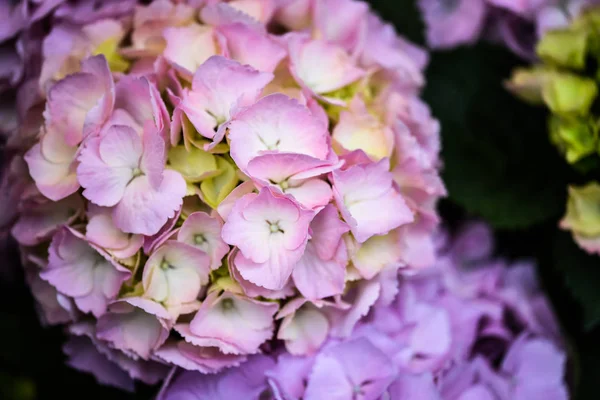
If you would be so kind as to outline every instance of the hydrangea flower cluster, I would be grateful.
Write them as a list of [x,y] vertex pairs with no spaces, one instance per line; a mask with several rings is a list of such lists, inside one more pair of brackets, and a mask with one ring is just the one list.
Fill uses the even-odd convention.
[[329,337],[349,337],[355,324],[394,287],[399,269],[410,273],[434,263],[435,201],[446,193],[438,174],[439,126],[418,96],[428,55],[399,36],[362,2],[347,0],[288,0],[177,1],[157,0],[147,5],[136,5],[131,14],[121,12],[126,3],[108,2],[89,9],[80,25],[58,18],[43,42],[43,61],[36,84],[45,100],[37,137],[23,157],[15,156],[5,180],[20,213],[11,233],[20,244],[27,277],[45,323],[66,325],[71,337],[65,347],[71,366],[93,373],[101,383],[132,390],[134,379],[153,384],[163,379],[172,366],[211,374],[243,363],[281,341],[291,355],[314,355]]
[[355,327],[349,340],[341,341],[331,338],[316,354],[305,356],[283,353],[276,356],[256,355],[240,367],[214,375],[201,376],[196,372],[180,371],[173,374],[159,396],[160,400],[204,399],[221,400],[237,398],[252,399],[322,399],[467,400],[526,400],[546,398],[559,400],[568,398],[565,380],[566,358],[550,306],[537,285],[534,265],[528,262],[509,263],[490,257],[493,247],[492,236],[486,225],[470,222],[453,241],[440,240],[440,257],[433,267],[413,276],[403,276],[397,285],[384,288],[383,295],[364,320]]
[[[568,26],[548,31],[537,44],[536,49],[541,62],[530,67],[516,69],[506,87],[522,99],[534,105],[542,105],[549,109],[548,130],[550,140],[566,160],[578,172],[586,174],[598,168],[600,149],[598,115],[598,76],[596,68],[600,21],[600,8],[592,6],[572,21]],[[589,253],[600,254],[600,215],[597,210],[600,203],[600,185],[593,180],[584,185],[573,185],[568,188],[569,197],[565,216],[560,223],[561,228],[572,231],[573,236],[578,245]]]
[[426,35],[428,44],[433,48],[451,48],[461,45],[473,44],[483,37],[493,41],[502,43],[517,55],[526,59],[535,59],[534,47],[537,41],[549,30],[563,27],[569,24],[570,20],[589,5],[598,4],[598,0],[455,0],[451,1],[439,0],[419,0],[419,5],[426,27]]

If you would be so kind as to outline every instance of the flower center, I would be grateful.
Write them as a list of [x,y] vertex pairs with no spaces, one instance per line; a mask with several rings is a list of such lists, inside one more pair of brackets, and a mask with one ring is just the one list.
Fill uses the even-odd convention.
[[223,300],[222,301],[222,308],[225,310],[230,310],[234,307],[234,303],[232,299],[231,298],[227,298]]
[[160,265],[160,269],[165,270],[171,269],[175,269],[175,267],[169,263],[166,259],[163,259]]
[[207,242],[206,237],[203,235],[205,234],[198,234],[194,236],[194,241],[197,245],[201,245]]
[[277,139],[275,143],[273,144],[268,144],[263,138],[259,136],[259,139],[261,143],[265,146],[267,150],[274,150],[278,149],[279,144],[280,146],[281,139]]
[[137,167],[133,170],[132,175],[133,175],[132,178],[135,178],[139,176],[143,175],[143,173],[139,167]]
[[268,221],[267,222],[269,225],[270,233],[272,234],[281,233],[285,233],[283,229],[279,226],[279,221],[274,222]]

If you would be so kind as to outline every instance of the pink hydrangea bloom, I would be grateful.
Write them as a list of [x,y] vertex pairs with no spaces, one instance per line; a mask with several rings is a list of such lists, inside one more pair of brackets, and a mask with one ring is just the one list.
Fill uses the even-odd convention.
[[[18,241],[29,282],[44,324],[63,324],[72,336],[65,348],[70,365],[95,375],[99,382],[132,391],[134,381],[153,384],[166,378],[179,380],[179,369],[213,376],[196,382],[210,399],[254,398],[270,388],[262,371],[245,371],[246,364],[276,368],[272,355],[281,352],[345,368],[343,355],[318,356],[336,340],[345,340],[375,308],[389,306],[400,289],[397,277],[399,270],[412,274],[435,263],[436,201],[446,193],[439,177],[439,126],[419,97],[427,54],[398,35],[359,0],[185,0],[74,2],[28,0],[0,11],[0,22],[10,15],[10,24],[0,24],[0,40],[10,34],[16,49],[0,53],[0,86],[18,92],[16,104],[0,104],[0,121],[10,147],[10,172],[2,177],[0,202],[6,210],[0,223]],[[343,396],[355,390],[376,391],[390,376],[370,376],[361,368],[335,375],[335,390]],[[433,311],[432,323],[418,312],[409,315],[421,331],[438,322]],[[361,340],[358,346],[367,356],[379,352]],[[435,363],[448,353],[439,347],[428,362]],[[519,308],[519,314],[532,319],[533,309]],[[319,392],[326,375],[310,391]],[[512,303],[521,294],[505,293]],[[418,357],[407,350],[403,357]]]

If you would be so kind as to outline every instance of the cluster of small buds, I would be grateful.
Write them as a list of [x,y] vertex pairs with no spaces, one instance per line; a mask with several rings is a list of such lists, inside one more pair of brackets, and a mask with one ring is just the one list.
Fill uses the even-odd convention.
[[244,365],[213,375],[201,375],[196,372],[176,371],[164,385],[158,400],[194,399],[209,400],[247,399],[304,400],[336,399],[409,400],[528,400],[541,398],[568,400],[566,380],[566,356],[549,303],[538,287],[534,264],[527,262],[510,263],[492,258],[493,240],[488,227],[480,223],[469,223],[452,241],[440,240],[439,259],[432,267],[415,276],[404,276],[396,285],[382,289],[379,300],[346,340],[329,339],[315,355],[299,356],[287,352],[271,355],[255,355]]
[[44,323],[66,325],[71,337],[64,348],[71,366],[93,373],[100,382],[131,390],[136,379],[152,385],[164,378],[171,367],[211,374],[238,365],[280,343],[294,356],[314,354],[330,338],[348,337],[361,318],[395,286],[399,270],[411,274],[435,261],[436,200],[446,193],[439,176],[439,125],[418,96],[428,55],[402,38],[362,2],[350,0],[157,0],[121,13],[127,3],[109,2],[90,11],[81,25],[57,17],[43,43],[43,57],[37,84],[45,104],[34,142],[23,157],[14,156],[5,180],[11,194],[4,201],[17,200],[18,219],[10,231],[21,246],[22,261]]
[[[600,7],[590,7],[573,19],[567,26],[547,31],[535,46],[540,62],[529,67],[516,69],[505,86],[516,95],[531,104],[545,107],[549,110],[548,129],[549,139],[569,164],[582,175],[583,183],[598,170],[600,163],[600,141],[598,137],[600,126],[598,118],[598,84],[600,76],[597,68],[600,19]],[[600,254],[600,185],[595,181],[590,181],[584,185],[571,185],[568,190],[568,201],[564,218],[560,221],[560,228],[571,231],[574,239],[581,248],[591,254]]]
[[419,4],[426,27],[426,35],[428,44],[433,48],[451,48],[461,45],[470,45],[483,38],[502,43],[517,55],[525,59],[531,60],[535,59],[535,44],[547,31],[568,25],[571,19],[587,7],[594,4],[598,4],[598,0],[458,0],[454,1],[436,0],[419,0]]

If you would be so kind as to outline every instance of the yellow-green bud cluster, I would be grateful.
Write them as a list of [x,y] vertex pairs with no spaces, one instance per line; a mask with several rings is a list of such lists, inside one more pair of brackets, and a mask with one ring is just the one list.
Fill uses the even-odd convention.
[[600,110],[597,105],[598,87],[600,76],[600,8],[596,7],[585,11],[567,27],[551,31],[545,34],[536,46],[536,52],[541,62],[529,68],[515,69],[511,78],[506,84],[507,88],[522,99],[533,104],[544,104],[550,111],[548,126],[550,139],[569,163],[574,164],[587,157],[600,154],[600,142],[598,138],[598,130],[600,122]]

